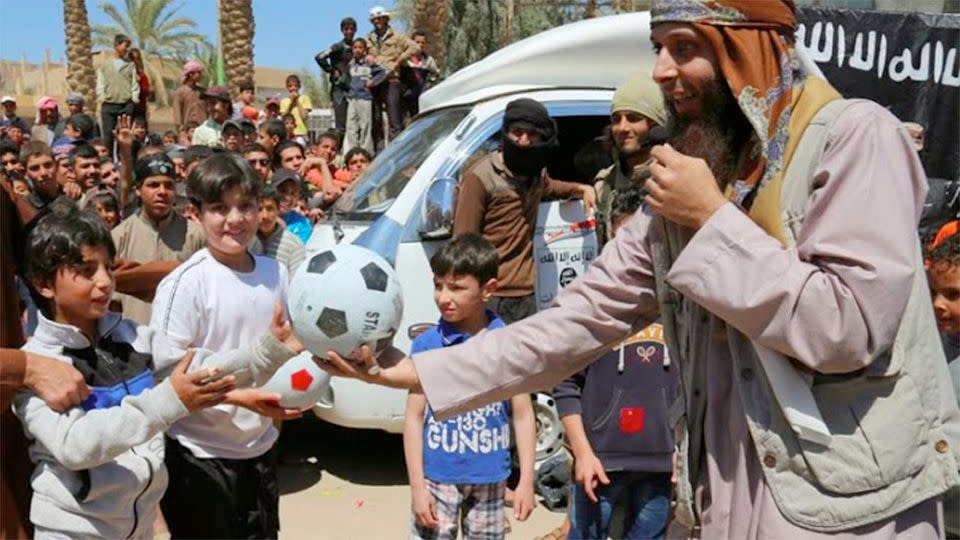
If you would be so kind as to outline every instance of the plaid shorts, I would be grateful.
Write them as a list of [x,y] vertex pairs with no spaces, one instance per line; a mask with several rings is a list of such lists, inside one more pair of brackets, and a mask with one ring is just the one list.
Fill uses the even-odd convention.
[[415,516],[411,516],[411,540],[456,540],[459,528],[461,527],[464,540],[492,540],[503,539],[505,535],[504,497],[506,482],[483,484],[451,484],[439,483],[426,479],[428,491],[435,498],[439,525],[436,529],[425,529],[416,524]]

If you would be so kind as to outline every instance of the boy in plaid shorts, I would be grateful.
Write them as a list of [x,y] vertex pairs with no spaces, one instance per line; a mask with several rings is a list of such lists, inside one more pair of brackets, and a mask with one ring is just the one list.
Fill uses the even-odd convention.
[[[499,539],[505,536],[504,493],[511,470],[510,447],[510,419],[512,415],[520,466],[520,480],[515,492],[514,517],[521,521],[526,520],[534,506],[534,477],[535,423],[530,395],[524,394],[444,420],[435,419],[421,392],[411,391],[407,403],[404,434],[404,447],[412,498],[412,518],[411,539],[456,539],[460,527],[465,539]],[[503,320],[484,308],[496,289],[499,257],[493,245],[475,234],[460,235],[438,251],[430,260],[434,278],[434,300],[442,316],[437,325],[417,337],[412,344],[411,356],[429,350],[458,344],[481,332],[494,330],[504,326]]]

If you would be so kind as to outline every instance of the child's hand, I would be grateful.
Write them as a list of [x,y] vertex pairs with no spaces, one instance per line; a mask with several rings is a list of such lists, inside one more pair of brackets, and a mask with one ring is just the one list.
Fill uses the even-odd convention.
[[412,489],[412,510],[415,516],[416,523],[421,527],[433,529],[437,528],[439,524],[436,507],[436,501],[426,488]]
[[227,394],[226,403],[243,407],[263,416],[283,420],[290,420],[298,418],[302,415],[302,411],[295,409],[290,409],[282,407],[279,403],[281,397],[279,394],[266,392],[261,389],[251,388],[233,390]]
[[532,481],[521,481],[514,492],[514,500],[513,505],[515,518],[520,521],[525,521],[530,515],[536,506],[534,493],[534,489]]
[[64,195],[71,199],[75,200],[80,199],[83,195],[83,191],[77,182],[73,181],[69,181],[64,184],[63,189]]
[[272,320],[270,329],[271,333],[291,351],[296,354],[302,352],[305,348],[299,340],[293,333],[291,325],[285,316],[282,304],[278,302],[275,305],[274,315]]
[[183,404],[190,412],[222,403],[226,397],[226,393],[234,389],[235,377],[230,374],[218,379],[214,379],[220,373],[219,369],[206,369],[187,374],[187,371],[193,359],[194,352],[191,348],[186,353],[174,370],[170,378],[171,384]]
[[607,486],[610,482],[606,474],[602,464],[595,454],[591,454],[586,456],[576,456],[575,463],[575,481],[583,486],[584,491],[588,497],[592,502],[597,503],[598,499],[594,491],[601,483]]

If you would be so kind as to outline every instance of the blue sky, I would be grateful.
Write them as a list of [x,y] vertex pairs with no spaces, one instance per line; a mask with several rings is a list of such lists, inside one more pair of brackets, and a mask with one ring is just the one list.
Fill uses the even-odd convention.
[[[339,38],[339,21],[346,16],[353,16],[359,23],[358,34],[365,34],[371,30],[366,14],[376,4],[392,9],[393,0],[252,0],[256,27],[254,43],[255,64],[287,68],[316,67],[312,56]],[[62,0],[0,0],[0,59],[17,60],[24,54],[29,62],[42,61],[44,49],[49,48],[54,62],[65,57],[65,37],[63,23]],[[181,0],[174,5],[183,4],[178,14],[194,19],[198,24],[198,30],[207,35],[212,43],[216,43],[216,0]],[[123,0],[86,0],[90,24],[109,23],[110,19],[97,7],[104,1],[115,4],[122,10]]]

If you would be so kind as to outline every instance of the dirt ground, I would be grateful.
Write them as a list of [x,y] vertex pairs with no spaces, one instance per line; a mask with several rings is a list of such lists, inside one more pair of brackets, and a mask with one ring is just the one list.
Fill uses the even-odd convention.
[[[401,436],[373,430],[349,430],[321,422],[308,413],[303,419],[286,423],[281,433],[280,502],[281,539],[380,539],[408,537],[410,497],[404,462]],[[512,529],[509,538],[532,539],[546,534],[562,522],[563,516],[539,506],[524,524],[511,519]]]

